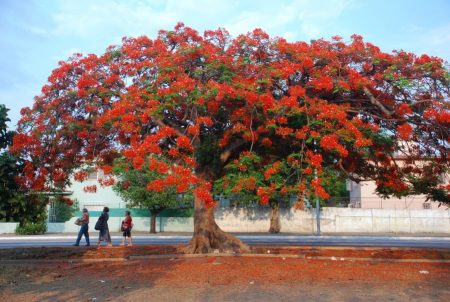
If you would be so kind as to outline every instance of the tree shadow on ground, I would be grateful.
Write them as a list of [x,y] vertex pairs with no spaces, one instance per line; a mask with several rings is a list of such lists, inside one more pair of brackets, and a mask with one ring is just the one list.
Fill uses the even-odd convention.
[[147,290],[152,288],[159,278],[173,270],[177,260],[165,259],[111,261],[80,263],[60,262],[62,263],[6,264],[0,265],[0,296],[5,299],[17,297],[24,301],[123,301],[131,291]]

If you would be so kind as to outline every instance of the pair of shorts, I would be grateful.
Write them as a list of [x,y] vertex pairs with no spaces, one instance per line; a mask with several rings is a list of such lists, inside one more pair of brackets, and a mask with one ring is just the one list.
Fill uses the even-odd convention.
[[124,230],[123,233],[123,237],[131,237],[131,232],[128,228],[127,230]]

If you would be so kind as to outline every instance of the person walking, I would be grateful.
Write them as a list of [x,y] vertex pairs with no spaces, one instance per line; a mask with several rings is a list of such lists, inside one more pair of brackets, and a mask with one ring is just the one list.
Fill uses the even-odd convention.
[[108,207],[104,207],[103,211],[98,220],[95,227],[96,230],[99,230],[99,237],[97,243],[97,247],[99,247],[101,241],[106,241],[108,246],[112,246],[111,238],[108,225],[109,214],[109,209]]
[[125,211],[125,218],[122,222],[122,226],[121,229],[123,232],[123,239],[121,245],[124,246],[125,244],[126,237],[128,237],[128,245],[131,246],[133,245],[132,241],[131,230],[133,226],[132,221],[131,215],[130,211]]
[[82,236],[84,235],[86,242],[86,246],[90,246],[89,231],[88,233],[89,227],[89,214],[87,209],[85,208],[83,208],[82,212],[83,216],[78,219],[77,218],[77,223],[79,223],[81,225],[76,242],[74,245],[75,246],[79,246]]

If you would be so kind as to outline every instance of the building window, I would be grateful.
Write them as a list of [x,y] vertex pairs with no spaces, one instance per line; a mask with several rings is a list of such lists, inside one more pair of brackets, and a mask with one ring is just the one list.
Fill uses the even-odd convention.
[[97,171],[92,171],[94,172],[89,173],[88,180],[97,180]]
[[431,203],[429,203],[425,202],[424,204],[423,202],[423,209],[431,209]]

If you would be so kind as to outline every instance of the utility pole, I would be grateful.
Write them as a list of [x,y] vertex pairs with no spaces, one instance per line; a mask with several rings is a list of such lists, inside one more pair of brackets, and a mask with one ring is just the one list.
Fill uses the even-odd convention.
[[[319,236],[321,235],[320,224],[320,204],[319,199],[317,193],[315,193],[316,209],[316,216],[317,230],[316,235]],[[317,179],[317,169],[316,167],[314,171],[315,175],[315,179]],[[314,139],[314,151],[317,152],[316,149],[316,142]]]
[[[319,199],[317,193],[315,194],[316,204],[316,214],[317,230],[316,235],[319,236],[321,235],[320,224],[320,204]],[[317,171],[315,171],[315,177],[317,180]]]

